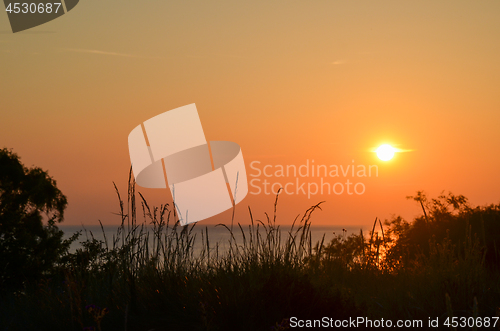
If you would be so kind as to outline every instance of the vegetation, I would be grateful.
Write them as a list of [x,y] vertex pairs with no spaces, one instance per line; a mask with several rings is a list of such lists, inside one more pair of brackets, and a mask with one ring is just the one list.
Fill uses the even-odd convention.
[[62,256],[66,254],[71,242],[76,240],[76,236],[68,240],[62,240],[63,232],[58,229],[56,224],[63,221],[64,210],[67,204],[66,198],[57,187],[55,181],[42,169],[35,167],[29,169],[22,165],[17,155],[6,149],[0,149],[0,293],[8,288],[15,289],[21,288],[23,283],[37,280],[51,271]]
[[[39,275],[36,280],[24,280],[22,288],[3,292],[0,303],[0,330],[283,330],[291,327],[288,318],[295,316],[304,320],[327,316],[336,319],[348,319],[360,316],[375,319],[422,319],[425,327],[429,318],[440,318],[442,324],[446,317],[498,317],[500,302],[500,272],[499,268],[500,228],[500,205],[471,207],[465,197],[450,194],[429,200],[421,191],[411,198],[422,206],[423,215],[410,222],[398,217],[382,222],[376,218],[371,233],[348,234],[344,232],[328,243],[311,241],[311,216],[321,205],[314,205],[295,221],[291,230],[284,235],[277,223],[277,196],[273,213],[263,220],[256,220],[249,209],[250,226],[244,226],[238,223],[226,227],[231,236],[226,250],[219,249],[219,243],[211,243],[206,228],[200,237],[199,225],[181,226],[175,220],[175,213],[171,206],[150,207],[140,193],[136,196],[134,181],[129,178],[127,198],[123,202],[119,193],[121,225],[113,237],[100,241],[90,236],[74,254],[64,251],[52,266]],[[194,251],[195,240],[201,240],[203,247],[200,253]],[[235,240],[237,231],[242,233],[242,241]]]

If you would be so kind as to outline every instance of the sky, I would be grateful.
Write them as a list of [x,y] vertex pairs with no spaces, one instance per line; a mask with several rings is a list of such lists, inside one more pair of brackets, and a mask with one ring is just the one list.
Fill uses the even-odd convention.
[[[249,206],[255,219],[265,219],[265,212],[272,216],[275,195],[256,192],[265,179],[276,187],[289,183],[321,184],[321,177],[265,177],[259,170],[308,164],[334,166],[376,166],[377,175],[324,177],[323,181],[344,186],[343,194],[279,194],[277,223],[288,224],[312,205],[325,201],[312,219],[314,225],[369,226],[377,216],[383,220],[400,214],[410,221],[422,211],[416,203],[405,198],[422,189],[432,198],[444,191],[465,195],[474,206],[500,202],[500,97],[500,1],[490,1],[181,1],[152,0],[148,1],[82,0],[74,9],[56,20],[22,32],[13,34],[6,14],[0,13],[0,148],[11,148],[26,166],[37,166],[48,171],[68,200],[64,225],[117,224],[118,202],[113,181],[125,196],[130,162],[126,138],[132,129],[149,118],[175,108],[195,102],[207,140],[229,140],[241,145],[250,187],[248,196],[236,206],[236,220],[247,224]],[[386,142],[404,151],[390,161],[380,161],[372,150]],[[170,191],[138,188],[151,204],[171,203]],[[233,212],[228,211],[200,223],[229,223]],[[356,185],[360,193],[347,194],[347,180]]]

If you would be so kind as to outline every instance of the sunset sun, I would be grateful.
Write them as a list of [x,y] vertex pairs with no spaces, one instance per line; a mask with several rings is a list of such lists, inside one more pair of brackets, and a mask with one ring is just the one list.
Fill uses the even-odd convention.
[[375,151],[379,159],[383,161],[388,161],[392,159],[393,158],[396,151],[396,149],[390,145],[386,144],[384,144],[380,146]]

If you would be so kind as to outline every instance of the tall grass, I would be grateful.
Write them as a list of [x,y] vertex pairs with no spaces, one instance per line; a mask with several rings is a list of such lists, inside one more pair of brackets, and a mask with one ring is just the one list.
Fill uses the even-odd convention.
[[[487,250],[492,238],[483,225],[482,235],[473,229],[479,214],[465,209],[456,219],[465,215],[472,221],[464,225],[462,240],[457,242],[449,231],[441,237],[432,235],[441,218],[435,209],[424,209],[425,216],[411,224],[398,217],[384,224],[376,217],[371,233],[348,234],[344,231],[327,244],[324,240],[314,243],[311,238],[311,221],[313,213],[322,207],[320,202],[295,219],[289,232],[282,231],[278,221],[278,194],[274,203],[273,212],[262,219],[255,218],[249,207],[249,225],[243,225],[232,218],[230,225],[219,224],[230,233],[227,243],[212,242],[207,228],[196,224],[181,226],[171,205],[152,207],[141,194],[136,192],[134,180],[129,176],[128,190],[124,200],[115,185],[120,207],[118,214],[122,222],[114,235],[101,241],[94,238],[91,232],[76,252],[62,258],[58,269],[36,284],[26,284],[25,289],[2,299],[0,309],[0,330],[81,330],[91,327],[102,330],[279,330],[289,328],[287,319],[293,316],[303,319],[328,317],[336,319],[364,316],[374,319],[433,318],[450,316],[494,316],[500,304],[500,279],[498,269],[488,267],[487,261],[498,253]],[[416,245],[412,240],[423,231],[427,235]],[[195,244],[200,242],[202,247],[195,250]],[[105,307],[109,314],[100,314]]]

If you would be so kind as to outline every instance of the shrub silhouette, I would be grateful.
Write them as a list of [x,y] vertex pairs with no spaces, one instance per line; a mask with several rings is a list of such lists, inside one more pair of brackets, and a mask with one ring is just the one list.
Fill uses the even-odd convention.
[[429,256],[431,252],[430,242],[442,243],[447,240],[456,254],[463,256],[471,245],[476,245],[480,254],[484,256],[486,264],[489,268],[498,268],[500,260],[499,252],[500,244],[500,205],[494,205],[471,207],[467,198],[462,195],[455,195],[450,192],[429,200],[423,192],[417,192],[417,196],[407,197],[420,203],[423,210],[423,215],[416,218],[411,225],[399,218],[386,223],[389,227],[389,233],[397,233],[395,244],[390,252],[392,259],[403,258],[404,261],[413,260],[419,256]]
[[[422,319],[439,317],[442,322],[446,316],[484,317],[497,315],[500,294],[500,275],[498,267],[500,228],[500,205],[471,208],[464,197],[451,194],[428,200],[423,193],[417,192],[417,200],[423,208],[423,215],[409,222],[400,217],[395,217],[384,225],[376,217],[371,232],[348,235],[345,229],[330,242],[311,242],[311,213],[321,205],[315,205],[294,221],[292,228],[286,234],[276,222],[277,197],[274,206],[274,213],[262,220],[254,219],[249,207],[250,225],[237,224],[226,227],[230,235],[225,248],[209,239],[208,226],[201,230],[201,249],[195,249],[199,225],[179,226],[173,206],[150,207],[142,195],[136,198],[134,178],[130,172],[127,198],[123,201],[115,185],[119,200],[121,224],[109,242],[102,226],[104,241],[95,239],[92,233],[73,254],[64,254],[67,242],[59,241],[51,265],[35,274],[35,282],[26,282],[25,289],[0,299],[0,324],[10,330],[80,330],[100,324],[88,311],[88,306],[109,307],[109,314],[102,322],[102,330],[184,330],[282,330],[291,327],[289,317],[295,316],[301,319],[319,319],[325,316],[340,320],[362,316],[372,319]],[[0,178],[0,220],[2,228],[0,245],[5,245],[5,238],[16,238],[28,214],[38,220],[36,224],[44,230],[60,222],[66,203],[58,189],[47,212],[47,205],[39,204],[36,210],[32,202],[12,203],[16,195],[31,188],[18,183],[15,190],[12,183],[16,177]],[[17,156],[3,149],[1,173],[8,171],[6,165],[20,166]],[[17,227],[17,234],[4,236],[4,218]],[[6,268],[1,275],[3,282],[23,273]],[[55,188],[55,183],[45,172],[43,178]],[[32,172],[21,165],[20,177]],[[19,242],[10,251],[23,247],[27,243]],[[55,201],[59,196],[62,208],[57,210]],[[50,272],[52,279],[36,279]],[[19,218],[6,218],[7,211]],[[47,214],[47,225],[43,227],[43,216]],[[57,275],[52,269],[55,264],[60,271]]]
[[26,168],[15,153],[4,148],[0,150],[0,290],[19,289],[26,281],[38,279],[51,270],[60,257],[66,252],[70,244],[76,237],[63,241],[63,231],[59,230],[55,223],[62,222],[67,199],[57,187],[55,180],[50,177],[48,173],[37,167]]

